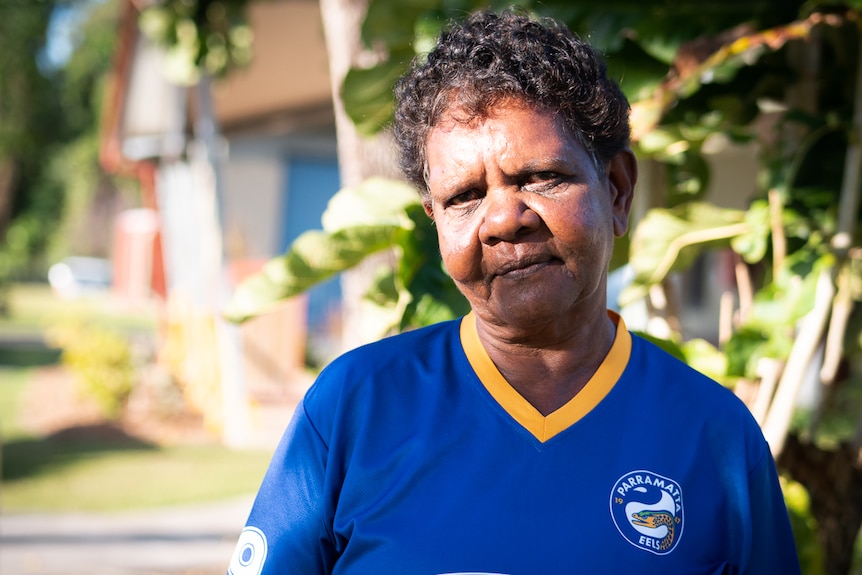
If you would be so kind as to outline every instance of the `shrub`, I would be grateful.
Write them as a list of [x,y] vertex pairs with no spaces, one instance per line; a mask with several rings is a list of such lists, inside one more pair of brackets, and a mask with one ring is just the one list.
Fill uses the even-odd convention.
[[104,327],[78,323],[53,328],[48,335],[53,345],[62,349],[62,363],[75,375],[80,392],[95,401],[108,419],[117,419],[122,413],[135,384],[135,372],[132,349],[129,342],[123,335]]

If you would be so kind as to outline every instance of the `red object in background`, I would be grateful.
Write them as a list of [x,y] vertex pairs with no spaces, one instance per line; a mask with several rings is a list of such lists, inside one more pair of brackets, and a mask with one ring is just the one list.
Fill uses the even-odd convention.
[[160,227],[158,214],[154,209],[140,208],[125,211],[118,215],[114,227],[114,240],[112,260],[113,268],[113,276],[112,289],[115,294],[125,299],[136,300],[148,299],[154,296],[165,298],[165,280],[162,259]]

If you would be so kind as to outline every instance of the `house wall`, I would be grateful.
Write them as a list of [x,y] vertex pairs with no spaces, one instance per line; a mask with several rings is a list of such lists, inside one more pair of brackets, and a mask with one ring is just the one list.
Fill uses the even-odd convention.
[[[337,150],[333,126],[330,131],[322,128],[314,133],[304,132],[278,136],[260,135],[245,135],[229,139],[228,152],[221,165],[223,190],[224,220],[227,254],[230,259],[267,259],[282,253],[286,246],[286,240],[293,239],[307,229],[320,228],[320,217],[327,201],[337,190],[330,177],[320,186],[297,190],[290,190],[290,166],[298,160],[306,160],[328,164],[337,170]],[[322,192],[325,197],[310,204],[313,211],[297,217],[288,216],[289,205],[309,205],[305,202],[289,201],[291,193],[313,193]],[[291,230],[286,229],[289,218]]]
[[[308,229],[318,228],[326,200],[338,189],[327,176],[324,186],[304,178],[299,184],[291,179],[291,167],[308,160],[321,162],[337,174],[337,152],[329,70],[318,0],[256,0],[249,5],[248,20],[254,35],[253,58],[248,67],[236,70],[213,84],[213,104],[219,131],[227,144],[220,162],[220,192],[225,250],[234,286],[270,259],[283,253],[288,241]],[[316,330],[315,311],[340,294],[330,286],[320,294],[318,289],[291,299],[275,310],[242,325],[242,342],[247,390],[262,406],[289,397],[294,382],[304,382],[305,361]],[[307,198],[308,193],[325,195]]]
[[711,202],[721,207],[737,209],[747,209],[749,203],[756,191],[756,186],[759,167],[758,158],[758,153],[754,145],[735,145],[729,144],[722,147],[714,153],[706,155],[711,171],[711,180],[706,199]]
[[[329,199],[338,189],[337,151],[334,127],[322,127],[313,131],[302,131],[274,136],[263,132],[245,132],[228,139],[228,152],[221,162],[223,220],[226,250],[235,284],[255,272],[268,260],[284,253],[290,241],[305,231],[320,228],[321,216]],[[292,393],[296,382],[303,382],[306,358],[326,353],[334,334],[329,334],[326,311],[337,306],[340,299],[339,283],[336,279],[289,300],[276,310],[255,319],[242,326],[246,379],[249,392],[260,401],[271,402]],[[296,168],[310,164],[316,168],[310,171]],[[305,173],[306,177],[296,178],[292,170]]]
[[280,157],[262,155],[229,158],[222,166],[223,186],[223,209],[225,213],[225,233],[226,250],[229,260],[241,259],[260,260],[275,256],[277,243],[281,233],[279,217],[282,207],[283,172]]

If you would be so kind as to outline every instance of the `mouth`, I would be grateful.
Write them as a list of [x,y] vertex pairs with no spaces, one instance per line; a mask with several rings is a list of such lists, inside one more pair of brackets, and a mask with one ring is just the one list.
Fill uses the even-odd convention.
[[499,267],[495,274],[499,277],[516,278],[532,274],[546,267],[553,265],[559,265],[563,262],[555,258],[545,255],[511,261]]

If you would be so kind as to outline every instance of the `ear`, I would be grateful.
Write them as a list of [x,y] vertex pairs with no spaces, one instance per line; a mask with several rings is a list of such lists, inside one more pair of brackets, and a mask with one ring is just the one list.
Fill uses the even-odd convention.
[[432,203],[430,197],[422,197],[422,205],[425,212],[432,221],[434,220],[433,210]]
[[614,156],[607,165],[607,176],[613,216],[614,232],[617,237],[623,236],[628,228],[629,217],[638,170],[636,158],[631,150],[627,148]]

